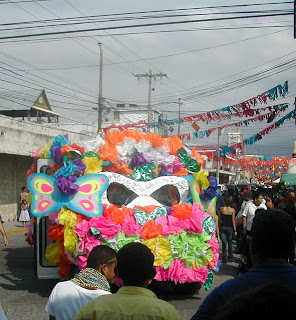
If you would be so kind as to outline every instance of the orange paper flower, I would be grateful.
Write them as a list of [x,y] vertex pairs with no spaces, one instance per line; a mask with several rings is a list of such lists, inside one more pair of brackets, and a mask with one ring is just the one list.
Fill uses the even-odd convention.
[[115,130],[107,130],[105,136],[105,143],[107,143],[113,146],[115,146],[120,143],[124,141],[125,136],[122,132]]
[[111,204],[107,210],[104,210],[104,216],[110,216],[112,221],[117,224],[122,224],[124,220],[125,214],[122,210],[115,205],[113,204]]
[[100,159],[102,159],[104,161],[111,161],[112,163],[116,163],[119,154],[118,152],[116,149],[116,148],[109,144],[104,144],[100,150],[99,151]]
[[141,235],[142,239],[147,240],[147,239],[151,239],[157,237],[161,234],[162,230],[162,226],[160,225],[155,226],[155,221],[153,220],[149,220],[144,224]]
[[173,211],[172,216],[176,217],[180,220],[188,219],[191,215],[192,210],[192,206],[190,204],[184,203],[180,203],[182,204],[177,204],[171,207],[171,208]]
[[129,137],[133,139],[138,142],[141,140],[144,140],[145,136],[142,132],[132,129],[130,129],[123,131],[123,132],[127,138],[128,137]]
[[187,169],[184,167],[182,168],[178,171],[175,173],[173,174],[176,176],[185,176],[189,174]]
[[64,237],[64,231],[63,233],[64,227],[65,226],[59,225],[54,224],[47,230],[47,234],[50,239],[56,241],[62,241]]
[[165,144],[165,140],[161,135],[154,133],[147,133],[145,136],[145,140],[150,142],[152,147],[154,148],[163,146]]
[[177,155],[180,148],[184,148],[184,145],[180,138],[177,136],[171,136],[166,139],[166,143],[170,150],[170,153],[174,155]]

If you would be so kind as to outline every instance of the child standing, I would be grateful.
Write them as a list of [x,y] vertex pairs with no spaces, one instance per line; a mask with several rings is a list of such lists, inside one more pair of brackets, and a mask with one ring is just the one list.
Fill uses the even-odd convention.
[[22,222],[23,222],[23,227],[25,227],[25,223],[30,221],[30,217],[28,209],[29,209],[29,205],[25,199],[22,200],[22,201],[20,217],[19,216],[19,221]]

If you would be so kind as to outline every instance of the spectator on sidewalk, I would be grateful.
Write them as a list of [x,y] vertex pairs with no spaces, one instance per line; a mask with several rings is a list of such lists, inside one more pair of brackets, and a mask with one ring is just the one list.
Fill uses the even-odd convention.
[[3,224],[3,222],[1,214],[0,215],[0,233],[2,234],[4,241],[4,247],[7,247],[8,245],[8,240]]
[[72,280],[60,282],[53,288],[47,303],[46,310],[48,312],[50,320],[71,320],[76,313],[85,305],[92,300],[100,296],[111,294],[109,283],[114,283],[115,278],[116,254],[115,250],[105,245],[101,245],[93,248],[88,258],[87,267],[79,272]]
[[151,320],[181,320],[180,316],[172,305],[162,300],[158,299],[154,293],[146,288],[149,282],[155,277],[156,271],[153,266],[154,262],[154,256],[148,247],[140,243],[133,242],[126,245],[118,251],[117,260],[116,274],[123,282],[123,286],[114,294],[110,296],[102,296],[92,301],[80,310],[72,320],[117,320],[128,319],[132,320],[136,319]]
[[192,319],[197,319],[201,320],[208,319],[212,319],[217,313],[220,307],[227,303],[230,299],[236,295],[265,284],[276,283],[296,290],[296,268],[287,262],[294,250],[295,244],[295,231],[292,219],[289,215],[282,211],[277,209],[268,208],[267,210],[260,210],[256,215],[254,219],[251,232],[250,245],[251,256],[254,266],[250,271],[235,278],[227,281],[212,291],[209,296],[205,299]]

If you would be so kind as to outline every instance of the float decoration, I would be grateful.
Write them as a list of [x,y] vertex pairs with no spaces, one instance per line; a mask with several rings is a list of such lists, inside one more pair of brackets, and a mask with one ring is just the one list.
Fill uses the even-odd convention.
[[[106,132],[104,138],[98,137],[96,141],[73,144],[65,137],[59,136],[52,142],[42,148],[34,155],[38,158],[50,158],[56,162],[50,166],[54,177],[32,174],[33,168],[29,171],[28,183],[33,196],[32,211],[34,216],[41,216],[50,211],[48,217],[55,224],[48,231],[48,236],[55,242],[46,248],[46,258],[51,264],[58,263],[60,268],[60,276],[66,277],[70,264],[75,264],[81,269],[86,267],[87,258],[93,247],[104,243],[117,250],[129,242],[138,241],[148,246],[155,255],[156,281],[174,281],[175,283],[200,282],[208,287],[212,281],[212,270],[216,267],[219,256],[219,246],[216,240],[215,223],[215,207],[217,183],[215,177],[208,177],[208,173],[201,170],[202,160],[198,154],[186,148],[178,137],[163,138],[159,135],[150,133],[144,134],[135,130],[126,130],[122,132],[111,130]],[[86,209],[79,202],[86,200],[93,201],[93,210],[89,210],[91,203]],[[57,203],[53,205],[40,204],[42,200],[53,201],[53,197]],[[52,199],[46,195],[51,190]]]

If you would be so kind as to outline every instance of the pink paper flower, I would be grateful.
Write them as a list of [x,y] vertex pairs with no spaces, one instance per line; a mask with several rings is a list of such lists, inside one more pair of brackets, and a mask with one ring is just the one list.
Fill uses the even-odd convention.
[[102,217],[96,217],[89,220],[89,226],[95,228],[100,231],[102,237],[106,239],[111,239],[115,237],[121,232],[122,228],[122,226],[113,222],[110,217],[100,216]]
[[122,225],[122,231],[128,236],[132,236],[139,235],[141,234],[142,226],[138,223],[137,222],[134,216],[129,215],[125,215],[125,218]]

